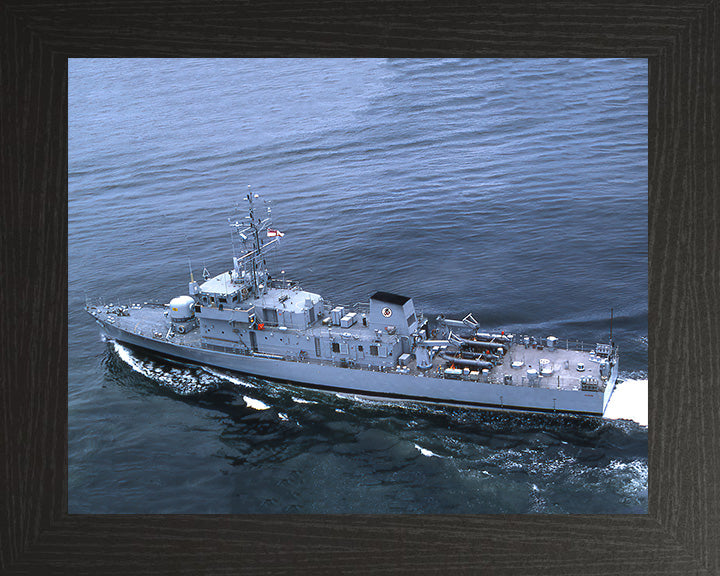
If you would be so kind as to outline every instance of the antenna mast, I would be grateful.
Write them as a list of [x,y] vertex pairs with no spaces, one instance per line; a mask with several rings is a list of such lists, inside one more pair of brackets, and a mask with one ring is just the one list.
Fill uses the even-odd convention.
[[[269,228],[270,224],[270,211],[268,207],[267,217],[256,217],[254,201],[259,195],[248,192],[246,196],[248,203],[248,215],[244,219],[248,222],[240,221],[231,222],[231,227],[235,229],[243,244],[243,254],[239,257],[234,257],[235,274],[236,281],[246,284],[253,296],[258,298],[267,286],[268,274],[266,265],[263,259],[263,251],[277,242],[283,234]],[[264,236],[266,232],[268,237],[274,237],[264,244]],[[250,277],[244,280],[246,274]]]
[[[254,243],[253,247],[256,255],[251,258],[252,290],[254,296],[258,297],[257,266],[257,255],[259,255],[261,249],[258,230],[255,220],[252,194],[248,192],[247,197],[249,204],[250,227],[251,227],[253,233]],[[250,189],[250,185],[248,185],[248,190]]]

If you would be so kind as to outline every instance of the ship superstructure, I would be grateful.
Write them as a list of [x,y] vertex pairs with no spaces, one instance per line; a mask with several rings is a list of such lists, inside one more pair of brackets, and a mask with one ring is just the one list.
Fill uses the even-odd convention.
[[234,244],[233,268],[211,278],[205,269],[202,285],[191,276],[187,293],[163,305],[148,304],[86,306],[107,337],[170,357],[286,382],[368,396],[483,407],[495,409],[577,413],[600,416],[607,405],[618,375],[618,348],[613,342],[588,345],[551,336],[537,338],[526,334],[485,333],[471,314],[458,321],[439,316],[431,321],[415,308],[412,298],[382,291],[375,292],[366,303],[340,307],[284,278],[272,278],[266,263],[267,253],[281,240],[283,233],[271,227],[271,210],[254,194],[247,193],[247,217],[230,221]]

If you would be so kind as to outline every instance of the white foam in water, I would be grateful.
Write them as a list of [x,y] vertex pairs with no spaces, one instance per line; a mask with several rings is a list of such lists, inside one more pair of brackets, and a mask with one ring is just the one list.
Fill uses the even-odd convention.
[[230,382],[234,384],[246,387],[256,388],[256,386],[248,382],[221,372],[218,372],[209,368],[204,368],[205,371],[214,376],[221,378]]
[[134,358],[131,353],[130,350],[121,345],[116,342],[113,342],[114,348],[119,357],[134,370],[142,374],[147,377],[151,377],[152,371],[147,369],[143,369],[141,362]]
[[638,460],[625,463],[613,460],[608,467],[609,473],[613,475],[619,483],[621,492],[627,496],[642,502],[647,500],[648,482],[648,465],[646,461]]
[[400,400],[391,400],[357,394],[344,393],[338,392],[331,392],[337,398],[350,401],[356,404],[360,404],[368,406],[391,407],[405,407],[407,403]]
[[289,419],[289,418],[286,414],[282,413],[278,413],[278,417],[283,421],[288,421]]
[[256,410],[265,410],[270,408],[268,405],[258,400],[245,396],[243,398],[247,406]]
[[636,380],[630,379],[618,384],[614,390],[604,414],[604,418],[617,420],[622,419],[631,420],[636,422],[643,426],[648,426],[648,380]]
[[292,399],[295,402],[301,404],[315,404],[318,402],[312,401],[311,401],[299,398],[293,396]]
[[120,359],[131,367],[133,370],[163,386],[171,389],[177,393],[183,395],[194,394],[204,392],[214,387],[214,383],[205,381],[196,377],[192,372],[176,368],[165,369],[158,367],[152,362],[144,362],[133,356],[129,349],[113,341],[114,348]]
[[440,456],[427,449],[423,448],[417,444],[414,444],[415,448],[424,456],[429,457],[440,457]]

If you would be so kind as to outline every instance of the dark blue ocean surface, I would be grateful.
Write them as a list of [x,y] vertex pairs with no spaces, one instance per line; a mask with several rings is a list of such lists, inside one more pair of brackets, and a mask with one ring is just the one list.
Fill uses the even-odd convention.
[[69,64],[69,509],[70,513],[441,512],[464,513],[646,513],[648,429],[634,422],[514,414],[364,401],[202,368],[178,365],[102,340],[92,319],[83,311],[86,295],[114,302],[167,301],[186,292],[190,263],[197,279],[204,266],[214,275],[230,268],[232,255],[227,221],[249,186],[272,202],[274,223],[286,235],[268,264],[333,302],[354,304],[379,289],[411,296],[427,316],[473,314],[485,327],[594,341],[608,340],[610,308],[614,308],[613,334],[621,349],[622,388],[647,379],[647,62],[643,60],[71,60]]

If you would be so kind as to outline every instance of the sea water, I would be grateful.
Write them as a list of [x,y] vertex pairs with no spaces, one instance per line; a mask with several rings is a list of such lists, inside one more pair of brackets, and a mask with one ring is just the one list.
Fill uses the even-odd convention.
[[[647,312],[647,62],[643,60],[345,60],[236,60],[88,59],[69,62],[69,286],[69,509],[70,513],[642,513],[647,512]],[[613,337],[620,347],[622,379],[607,420],[506,413],[389,402],[317,392],[223,371],[172,363],[100,338],[97,326],[83,310],[86,295],[117,303],[167,301],[186,292],[190,267],[199,279],[204,268],[214,275],[230,268],[232,254],[227,221],[250,186],[271,203],[274,225],[286,234],[267,265],[336,303],[354,304],[380,289],[410,296],[427,317],[474,315],[484,328],[607,342],[613,308]]]

